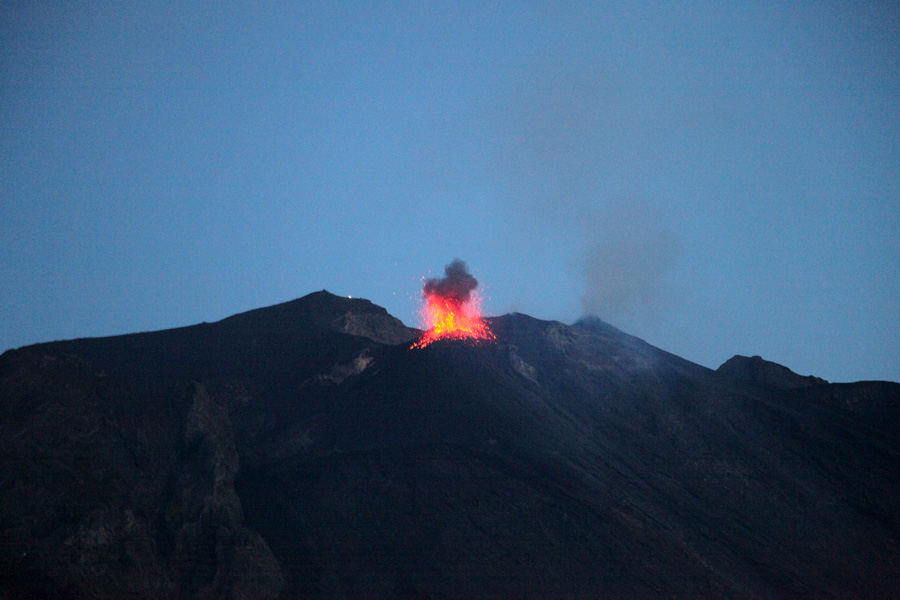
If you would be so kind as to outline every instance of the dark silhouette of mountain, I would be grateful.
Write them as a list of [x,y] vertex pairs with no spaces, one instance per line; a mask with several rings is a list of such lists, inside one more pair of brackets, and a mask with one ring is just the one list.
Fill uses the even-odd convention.
[[490,319],[496,343],[439,341],[423,349],[409,349],[417,334],[373,304],[319,292],[291,302],[191,327],[123,336],[45,343],[5,352],[0,364],[0,598],[492,599],[499,598],[900,598],[900,384],[885,382],[834,384],[799,376],[778,365],[737,357],[715,372],[665,352],[593,318],[568,326],[515,314]]
[[802,376],[795,373],[787,367],[765,360],[758,356],[750,357],[734,356],[718,368],[717,372],[737,382],[768,388],[789,389],[805,388],[816,385],[829,383],[825,380],[814,376]]

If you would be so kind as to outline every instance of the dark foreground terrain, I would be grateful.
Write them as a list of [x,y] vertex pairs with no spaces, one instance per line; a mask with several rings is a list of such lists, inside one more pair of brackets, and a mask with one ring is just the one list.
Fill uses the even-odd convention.
[[150,333],[39,344],[0,355],[0,598],[460,599],[731,598],[899,598],[900,578],[900,384],[883,382],[831,384],[759,359],[735,357],[715,372],[685,361],[593,319],[570,326],[514,314],[491,320],[497,343],[438,342],[422,350],[408,349],[417,334],[375,305],[322,293],[208,324]]

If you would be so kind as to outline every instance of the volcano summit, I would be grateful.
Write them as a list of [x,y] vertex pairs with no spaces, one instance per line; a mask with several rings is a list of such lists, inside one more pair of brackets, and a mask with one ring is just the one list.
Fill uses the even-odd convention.
[[214,323],[141,334],[36,344],[0,355],[0,598],[488,599],[687,598],[897,598],[900,586],[900,384],[885,382],[829,383],[759,359],[735,357],[717,372],[683,360],[593,318],[570,325],[513,314],[485,320],[496,339],[488,345],[441,338],[421,349],[409,346],[422,336],[368,301],[342,298],[323,291],[284,304],[242,313]]

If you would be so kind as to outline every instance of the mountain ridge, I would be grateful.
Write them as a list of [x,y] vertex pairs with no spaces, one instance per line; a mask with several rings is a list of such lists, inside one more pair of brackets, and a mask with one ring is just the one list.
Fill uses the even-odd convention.
[[0,455],[7,466],[0,476],[0,593],[11,597],[370,598],[802,597],[894,597],[900,588],[899,431],[890,419],[900,407],[900,383],[821,384],[792,389],[755,385],[675,356],[595,319],[568,325],[517,314],[489,318],[496,343],[439,340],[423,349],[410,349],[415,332],[370,302],[318,292],[296,300],[177,330],[36,344],[0,354]]

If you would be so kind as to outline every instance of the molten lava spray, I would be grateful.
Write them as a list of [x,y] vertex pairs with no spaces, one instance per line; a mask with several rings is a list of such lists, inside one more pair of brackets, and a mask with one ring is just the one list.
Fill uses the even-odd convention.
[[465,263],[456,258],[445,269],[445,277],[426,280],[422,291],[425,304],[421,313],[428,331],[411,348],[422,348],[439,339],[460,339],[493,340],[496,338],[480,314],[480,298],[473,293],[478,284],[477,280],[467,271]]

